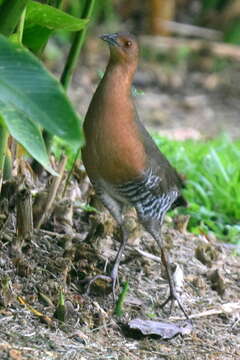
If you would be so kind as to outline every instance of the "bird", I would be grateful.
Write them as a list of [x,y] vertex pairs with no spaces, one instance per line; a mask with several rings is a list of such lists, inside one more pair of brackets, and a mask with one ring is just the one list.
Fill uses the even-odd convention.
[[83,123],[83,130],[85,138],[85,144],[81,151],[83,164],[97,196],[116,221],[119,227],[121,236],[121,242],[110,277],[103,275],[97,275],[92,281],[99,277],[110,280],[112,284],[112,289],[114,297],[119,266],[128,238],[128,233],[124,225],[124,219],[123,210],[126,205],[136,208],[138,220],[143,227],[156,241],[160,250],[162,263],[165,268],[169,285],[169,296],[161,305],[162,309],[170,301],[170,314],[175,300],[187,319],[188,315],[184,308],[176,291],[167,254],[162,237],[161,230],[164,217],[168,210],[177,206],[186,206],[187,202],[182,194],[182,189],[184,185],[182,178],[159,149],[146,129],[139,119],[132,95],[131,90],[134,75],[138,66],[140,49],[136,37],[128,32],[120,32],[111,34],[104,34],[99,37],[107,43],[110,51],[109,61],[104,74],[92,98]]

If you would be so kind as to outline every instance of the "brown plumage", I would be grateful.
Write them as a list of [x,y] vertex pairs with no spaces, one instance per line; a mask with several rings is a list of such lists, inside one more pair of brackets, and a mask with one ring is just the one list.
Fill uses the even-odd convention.
[[86,143],[82,151],[82,158],[88,175],[100,199],[116,220],[120,227],[122,235],[122,243],[117,255],[111,275],[114,293],[119,264],[128,236],[123,224],[122,209],[124,204],[130,204],[136,208],[139,220],[144,227],[154,238],[160,247],[162,260],[167,272],[170,289],[170,294],[163,306],[170,301],[177,301],[182,311],[187,315],[177,296],[171,274],[168,262],[162,242],[160,230],[165,213],[172,207],[187,204],[181,194],[182,180],[163,154],[159,150],[142,124],[139,120],[131,94],[131,88],[133,77],[137,67],[139,54],[139,48],[135,37],[127,33],[116,33],[100,37],[109,44],[110,52],[110,59],[103,77],[91,101],[84,123],[84,130]]

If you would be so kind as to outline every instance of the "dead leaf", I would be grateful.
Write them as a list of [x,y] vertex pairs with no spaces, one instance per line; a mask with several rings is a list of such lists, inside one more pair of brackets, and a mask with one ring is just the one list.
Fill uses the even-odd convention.
[[174,280],[176,291],[178,293],[182,293],[184,284],[184,274],[182,269],[177,263],[175,266],[175,269],[172,275]]
[[162,337],[160,338],[166,339],[170,339],[178,335],[188,335],[191,333],[192,329],[192,323],[188,321],[183,325],[181,327],[181,325],[164,322],[148,320],[136,319],[132,319],[128,324],[128,325],[131,329],[135,329],[140,331],[143,335],[158,335]]
[[33,308],[33,307],[29,305],[23,297],[19,296],[18,295],[17,299],[21,305],[25,306],[28,310],[43,321],[43,322],[49,324],[47,325],[51,325],[52,323],[52,319],[46,315]]

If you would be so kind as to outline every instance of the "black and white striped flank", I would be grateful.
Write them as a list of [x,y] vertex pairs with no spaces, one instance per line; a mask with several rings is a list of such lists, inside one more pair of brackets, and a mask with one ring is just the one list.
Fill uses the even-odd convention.
[[157,219],[160,221],[162,221],[165,214],[177,198],[179,194],[176,190],[172,190],[167,193],[157,194],[152,190],[156,189],[161,180],[159,177],[153,174],[152,169],[148,169],[146,172],[144,177],[140,180],[130,181],[115,187],[119,194],[129,202],[133,206],[137,209],[139,215],[148,218]]

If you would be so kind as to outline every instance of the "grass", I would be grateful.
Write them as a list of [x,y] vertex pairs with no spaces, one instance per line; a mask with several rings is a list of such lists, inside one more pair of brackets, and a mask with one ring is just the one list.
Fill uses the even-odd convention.
[[240,244],[240,168],[239,164],[240,158],[240,141],[233,142],[226,136],[222,136],[213,140],[198,142],[190,140],[184,142],[168,140],[154,134],[154,139],[161,150],[169,159],[174,166],[187,178],[184,194],[189,204],[189,208],[177,210],[178,212],[190,214],[189,230],[196,233],[213,232],[216,236],[222,240]]

